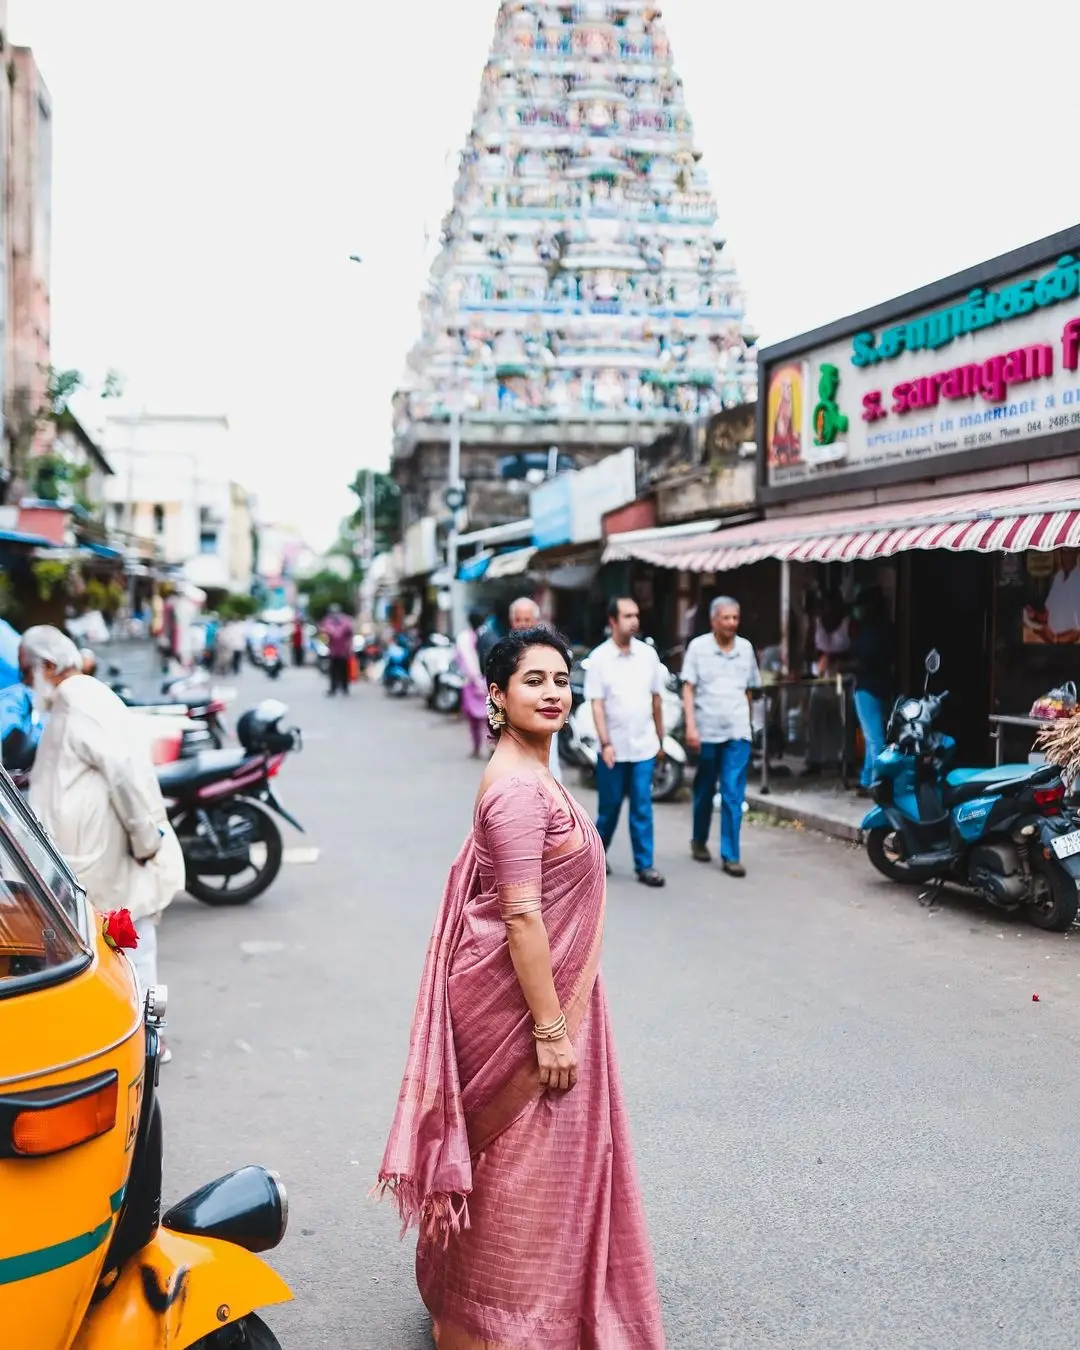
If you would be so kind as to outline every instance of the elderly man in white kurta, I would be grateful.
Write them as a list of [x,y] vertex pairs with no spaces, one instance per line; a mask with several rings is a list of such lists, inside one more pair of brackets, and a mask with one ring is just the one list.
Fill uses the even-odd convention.
[[86,890],[90,901],[101,912],[125,907],[131,913],[140,942],[131,957],[143,992],[157,981],[156,920],[184,885],[184,864],[179,842],[170,826],[146,740],[138,733],[132,713],[105,684],[82,673],[83,659],[73,642],[57,629],[41,625],[26,630],[19,648],[19,669],[46,718],[31,775],[30,805]]

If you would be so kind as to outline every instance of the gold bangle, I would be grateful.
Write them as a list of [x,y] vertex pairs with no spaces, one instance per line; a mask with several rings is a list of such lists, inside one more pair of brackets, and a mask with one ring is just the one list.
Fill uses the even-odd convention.
[[567,1035],[567,1026],[565,1014],[561,1014],[554,1022],[544,1025],[534,1025],[533,1036],[535,1040],[547,1042],[556,1041]]

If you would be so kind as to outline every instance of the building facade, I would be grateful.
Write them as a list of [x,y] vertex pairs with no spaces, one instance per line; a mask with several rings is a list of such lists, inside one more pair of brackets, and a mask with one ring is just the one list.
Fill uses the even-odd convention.
[[235,483],[232,473],[229,421],[224,415],[116,413],[107,417],[104,437],[106,452],[114,471],[106,486],[108,526],[156,541],[166,566],[179,570],[187,581],[209,593],[231,591],[237,580],[248,582],[239,589],[250,590],[251,556],[251,508],[246,492]]
[[52,191],[52,104],[31,49],[11,48],[8,65],[10,131],[5,228],[10,303],[7,314],[5,364],[5,422],[16,492],[23,488],[26,462],[31,455],[47,453],[52,445],[53,425],[39,415],[46,402],[50,361],[50,290]]
[[251,594],[255,580],[256,546],[256,504],[253,495],[240,483],[233,481],[230,485],[229,536],[229,590],[235,594]]

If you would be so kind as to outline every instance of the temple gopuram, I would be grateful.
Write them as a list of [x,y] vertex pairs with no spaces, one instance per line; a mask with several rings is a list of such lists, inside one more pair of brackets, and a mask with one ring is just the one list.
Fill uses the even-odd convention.
[[406,525],[426,515],[443,516],[453,409],[459,416],[469,528],[480,529],[526,515],[528,485],[553,470],[585,466],[614,450],[651,444],[674,424],[698,420],[756,397],[754,338],[746,325],[743,290],[730,259],[659,7],[644,0],[588,0],[562,5],[535,0],[504,0],[437,256],[421,301],[422,328],[394,403],[394,473],[403,491]]

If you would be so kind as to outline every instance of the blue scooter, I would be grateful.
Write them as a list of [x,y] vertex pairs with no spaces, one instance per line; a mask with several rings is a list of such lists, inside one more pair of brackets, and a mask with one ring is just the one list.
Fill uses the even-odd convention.
[[410,668],[414,653],[414,649],[408,638],[401,634],[396,634],[386,649],[382,675],[382,684],[387,695],[393,697],[405,697],[408,693],[411,685]]
[[906,884],[925,884],[932,893],[948,882],[963,886],[995,906],[1020,913],[1039,928],[1065,932],[1073,923],[1080,904],[1080,829],[1064,805],[1065,789],[1059,767],[1015,764],[986,769],[950,769],[955,753],[955,740],[932,727],[948,694],[930,695],[929,678],[940,669],[940,655],[934,650],[926,657],[926,681],[922,698],[901,697],[894,706],[887,731],[887,747],[876,759],[875,806],[861,823],[871,864],[887,878]]

